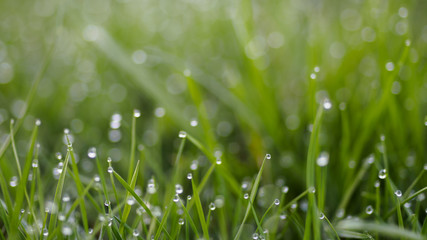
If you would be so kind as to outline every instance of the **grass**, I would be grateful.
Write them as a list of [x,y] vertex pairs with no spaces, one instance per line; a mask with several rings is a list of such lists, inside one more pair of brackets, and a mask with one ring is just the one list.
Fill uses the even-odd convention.
[[244,1],[95,1],[39,0],[25,4],[4,0],[0,4],[0,239],[346,239],[427,239],[426,197],[427,191],[425,139],[427,122],[426,13],[427,4],[421,1],[282,1],[278,2]]

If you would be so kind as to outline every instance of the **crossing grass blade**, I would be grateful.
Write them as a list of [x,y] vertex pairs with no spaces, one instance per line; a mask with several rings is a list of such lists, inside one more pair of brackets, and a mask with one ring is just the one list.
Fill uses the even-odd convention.
[[18,231],[19,223],[19,219],[20,213],[24,199],[26,190],[26,186],[32,163],[33,154],[38,131],[38,125],[36,124],[33,130],[31,138],[30,145],[25,162],[22,174],[22,177],[21,177],[17,187],[15,202],[11,218],[11,222],[10,239],[14,239],[18,238],[19,234],[19,229]]
[[252,208],[251,203],[254,202],[259,186],[261,179],[262,174],[264,169],[264,166],[268,155],[265,156],[259,171],[255,180],[249,197],[249,201],[244,217],[236,234],[234,238],[234,240],[239,240],[243,230],[243,227],[247,219]]
[[199,193],[193,179],[191,180],[192,184],[193,194],[193,198],[195,202],[197,211],[202,229],[204,239],[209,240],[209,236],[208,227],[206,223],[205,217],[203,209],[199,195]]
[[[70,152],[67,152],[64,163],[62,171],[60,175],[55,193],[54,198],[54,203],[58,210],[61,203],[61,199],[62,193],[64,187],[65,179],[67,172],[68,164],[70,156]],[[49,239],[53,237],[53,232],[57,221],[58,215],[57,211],[52,211],[49,222],[48,232],[50,233]]]
[[[124,230],[124,223],[126,223],[128,217],[131,209],[131,206],[127,204],[126,204],[123,211],[121,219],[122,224],[121,224],[120,228],[120,232],[123,236]],[[139,170],[139,165],[140,161],[137,161],[137,163],[135,167],[134,172],[131,178],[130,185],[131,189],[133,190],[135,187],[138,174]],[[126,202],[130,196],[128,192],[126,195],[126,198],[123,200]]]

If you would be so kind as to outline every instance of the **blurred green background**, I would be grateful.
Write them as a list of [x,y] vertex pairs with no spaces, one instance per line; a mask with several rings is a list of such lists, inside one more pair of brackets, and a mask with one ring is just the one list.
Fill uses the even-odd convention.
[[[350,183],[362,159],[372,153],[377,154],[380,134],[386,136],[391,172],[398,185],[406,186],[413,180],[408,177],[424,165],[425,143],[424,117],[427,113],[427,70],[426,66],[427,24],[427,1],[394,1],[376,0],[326,1],[290,0],[279,1],[161,0],[97,0],[85,1],[47,0],[27,1],[1,0],[0,5],[0,137],[2,144],[9,132],[9,120],[19,118],[32,84],[46,59],[48,64],[17,138],[18,155],[25,156],[30,132],[36,118],[41,119],[42,125],[38,139],[41,146],[39,161],[45,178],[52,178],[51,169],[56,163],[55,153],[67,151],[63,142],[64,127],[71,130],[84,175],[92,177],[95,165],[85,156],[89,147],[96,146],[101,159],[112,157],[118,171],[126,172],[130,145],[130,125],[133,109],[139,109],[143,115],[137,121],[137,144],[145,148],[148,167],[143,169],[145,180],[154,175],[165,183],[179,146],[178,132],[183,129],[196,137],[218,155],[222,154],[223,162],[239,182],[255,173],[266,152],[273,154],[264,181],[275,186],[290,185],[293,195],[305,189],[305,163],[311,127],[318,105],[328,98],[333,107],[325,113],[320,139],[320,151],[327,151],[330,157],[327,198],[331,208],[338,202],[343,191]],[[195,147],[188,145],[183,156],[188,167],[195,158],[202,164],[207,161]],[[10,163],[1,160],[0,166],[7,170]],[[8,179],[17,173],[12,170],[4,173]],[[9,149],[4,159],[13,159]]]

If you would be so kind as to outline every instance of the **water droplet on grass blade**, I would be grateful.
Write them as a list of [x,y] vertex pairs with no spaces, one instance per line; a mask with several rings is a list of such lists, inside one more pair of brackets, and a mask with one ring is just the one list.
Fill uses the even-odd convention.
[[325,218],[325,215],[322,213],[319,214],[319,219],[322,220]]
[[127,204],[131,206],[135,204],[136,201],[135,201],[134,197],[128,197],[128,198],[126,202]]
[[35,168],[39,167],[38,166],[38,160],[36,159],[34,159],[32,163],[32,167]]
[[12,176],[10,180],[9,184],[12,188],[17,186],[18,184],[18,180],[17,176]]
[[133,232],[133,236],[136,237],[140,236],[139,235],[138,229],[137,231],[136,228]]
[[374,210],[372,206],[370,205],[368,205],[365,210],[366,214],[371,215],[372,214]]
[[180,131],[178,135],[179,138],[186,138],[187,134],[185,131]]
[[223,164],[222,163],[222,160],[219,156],[216,160],[216,164],[219,165]]
[[274,203],[277,207],[280,203],[280,200],[279,199],[276,199],[275,198]]
[[265,158],[266,156],[266,159],[271,159],[271,155],[270,154],[266,154]]
[[252,236],[252,239],[257,240],[259,237],[258,233],[254,233]]
[[190,125],[193,127],[199,126],[198,125],[198,121],[194,119],[190,121]]
[[216,206],[212,201],[209,205],[209,209],[212,211],[214,211],[216,208]]
[[44,228],[42,232],[43,234],[43,236],[47,237],[49,233],[48,232],[47,228]]
[[330,100],[327,98],[326,97],[323,101],[323,108],[326,110],[328,110],[332,108],[332,104]]
[[192,196],[190,195],[187,196],[187,201],[190,201],[192,198]]
[[92,159],[95,158],[97,154],[96,153],[96,148],[94,147],[92,147],[88,149],[88,157]]
[[402,194],[401,190],[397,190],[393,193],[399,198],[403,195]]
[[178,223],[178,224],[182,226],[183,224],[184,226],[184,219],[183,218],[179,218]]
[[188,173],[187,175],[187,179],[191,180],[192,178],[192,173]]
[[70,236],[72,233],[72,228],[70,226],[66,225],[64,225],[61,230],[62,234],[65,236]]
[[139,118],[141,115],[141,114],[140,110],[136,109],[134,109],[133,115],[135,118]]
[[179,200],[180,199],[178,195],[175,195],[173,199],[173,202],[177,203]]
[[108,167],[107,172],[109,173],[113,173],[113,167],[109,166],[111,167]]
[[40,119],[36,119],[35,124],[36,126],[40,126],[41,124],[41,120]]
[[183,189],[182,185],[178,184],[175,185],[175,191],[177,195],[178,193],[178,195],[182,193],[183,193]]
[[385,179],[387,176],[386,169],[381,169],[379,172],[378,178],[379,177],[381,179]]
[[283,188],[282,186],[282,193],[286,194],[287,192],[288,194],[289,188],[288,186],[284,186]]
[[249,198],[249,194],[247,193],[245,193],[243,197],[245,198],[243,199],[248,199]]
[[319,167],[323,167],[328,165],[329,159],[329,153],[325,152],[321,152],[319,156],[316,161],[316,162]]

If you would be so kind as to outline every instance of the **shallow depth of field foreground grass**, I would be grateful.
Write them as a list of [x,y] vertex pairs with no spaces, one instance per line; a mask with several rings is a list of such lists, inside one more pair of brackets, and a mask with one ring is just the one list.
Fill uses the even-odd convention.
[[0,239],[329,239],[427,239],[427,163],[426,158],[427,90],[427,1],[359,0],[285,0],[281,1],[165,0],[41,0],[29,1],[1,0],[0,5]]

